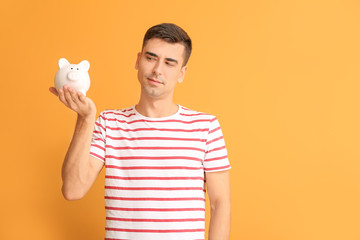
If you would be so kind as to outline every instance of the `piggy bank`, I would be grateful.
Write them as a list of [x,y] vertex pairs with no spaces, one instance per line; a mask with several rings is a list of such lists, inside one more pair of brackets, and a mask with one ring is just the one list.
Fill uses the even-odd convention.
[[70,64],[65,58],[61,58],[58,63],[59,69],[56,74],[55,79],[55,89],[62,89],[63,85],[67,85],[73,88],[77,91],[82,92],[85,96],[90,86],[90,78],[88,72],[90,67],[90,63],[86,60],[81,61],[79,64]]

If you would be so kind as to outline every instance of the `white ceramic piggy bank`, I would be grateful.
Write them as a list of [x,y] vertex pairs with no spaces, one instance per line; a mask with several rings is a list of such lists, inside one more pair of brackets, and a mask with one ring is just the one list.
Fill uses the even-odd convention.
[[56,74],[55,79],[55,85],[56,89],[60,89],[64,86],[62,85],[67,85],[73,88],[77,91],[78,91],[82,92],[85,96],[90,86],[90,78],[88,72],[88,71],[90,67],[90,63],[86,60],[81,61],[79,64],[70,64],[65,58],[61,58],[58,63],[59,67],[59,69]]

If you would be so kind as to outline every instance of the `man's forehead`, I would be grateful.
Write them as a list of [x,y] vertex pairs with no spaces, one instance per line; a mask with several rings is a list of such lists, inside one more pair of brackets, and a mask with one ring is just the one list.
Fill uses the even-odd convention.
[[176,58],[183,57],[183,56],[185,49],[184,45],[181,43],[170,43],[158,38],[152,38],[154,39],[149,39],[144,46],[143,51],[144,53],[149,52],[153,53],[159,56]]

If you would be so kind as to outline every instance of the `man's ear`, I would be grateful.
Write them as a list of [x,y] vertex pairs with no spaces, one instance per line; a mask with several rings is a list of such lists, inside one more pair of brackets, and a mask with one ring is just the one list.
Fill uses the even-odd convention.
[[137,56],[136,64],[135,65],[135,69],[138,70],[139,66],[139,64],[141,56],[141,52],[139,52]]
[[186,72],[188,68],[187,66],[183,66],[180,72],[180,77],[179,75],[178,83],[179,83],[183,82],[185,75]]

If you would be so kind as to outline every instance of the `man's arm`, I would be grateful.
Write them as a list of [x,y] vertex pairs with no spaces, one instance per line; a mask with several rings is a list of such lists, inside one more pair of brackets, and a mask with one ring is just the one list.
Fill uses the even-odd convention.
[[206,182],[209,199],[210,199],[211,213],[209,232],[209,240],[228,240],[230,233],[231,208],[230,191],[230,183],[229,170],[225,171],[215,172],[206,172]]
[[93,184],[104,165],[104,163],[89,155],[90,152],[91,140],[95,122],[96,112],[96,107],[94,103],[80,92],[76,92],[71,88],[65,86],[58,91],[54,88],[50,88],[50,91],[59,98],[61,102],[65,104],[69,108],[76,112],[78,116],[75,129],[74,134],[67,153],[65,157],[62,169],[62,177],[63,181],[62,192],[66,200],[74,200],[81,199],[88,191]]
[[72,141],[69,148],[63,163],[62,170],[62,177],[63,181],[62,192],[66,200],[77,200],[83,198],[95,181],[104,165],[104,163],[90,155],[90,151],[91,139],[94,127],[95,120],[89,120],[78,118]]

